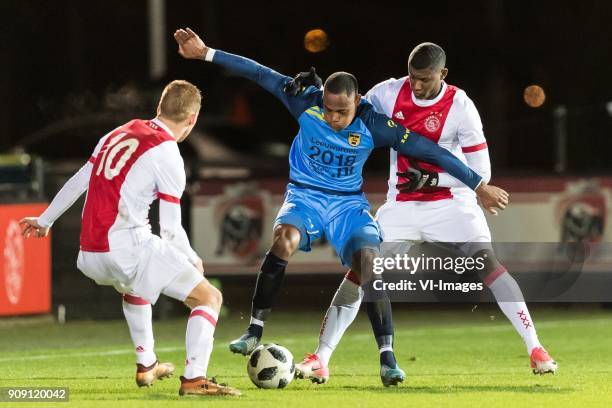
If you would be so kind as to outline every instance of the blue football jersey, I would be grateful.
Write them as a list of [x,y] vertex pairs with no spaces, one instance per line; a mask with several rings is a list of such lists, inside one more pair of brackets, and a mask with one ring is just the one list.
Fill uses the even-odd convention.
[[322,108],[317,105],[313,105],[304,111],[298,118],[300,129],[292,144],[289,156],[290,168],[290,179],[308,185],[340,191],[356,191],[360,189],[362,184],[362,169],[374,146],[372,135],[362,120],[356,119],[345,129],[335,132],[324,119]]
[[363,183],[362,174],[363,167],[372,150],[378,147],[392,147],[403,155],[436,164],[474,190],[481,181],[481,177],[448,151],[422,136],[410,131],[381,114],[377,113],[369,102],[362,99],[356,111],[355,118],[347,128],[337,131],[331,128],[324,118],[323,111],[322,91],[312,86],[294,96],[289,95],[282,90],[291,78],[246,58],[214,49],[212,62],[222,66],[234,73],[254,81],[277,97],[286,107],[298,122],[300,127],[298,133],[293,141],[289,155],[290,173],[290,180],[308,186],[342,193],[359,191]]

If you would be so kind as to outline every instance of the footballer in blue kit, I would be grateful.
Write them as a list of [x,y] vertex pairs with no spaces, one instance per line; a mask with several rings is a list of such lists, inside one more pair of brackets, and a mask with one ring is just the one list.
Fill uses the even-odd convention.
[[[363,166],[374,148],[393,148],[403,155],[410,156],[437,165],[475,191],[481,200],[491,207],[503,205],[497,188],[482,183],[482,178],[449,152],[423,137],[397,124],[384,115],[375,112],[373,106],[359,95],[357,81],[353,75],[345,72],[336,72],[328,77],[322,90],[317,86],[300,86],[292,92],[287,88],[295,87],[299,74],[295,79],[281,74],[250,59],[207,47],[197,34],[189,29],[179,29],[174,34],[181,56],[190,59],[202,59],[220,66],[232,73],[254,81],[279,99],[299,123],[299,131],[293,141],[289,155],[290,173],[284,202],[275,220],[273,244],[263,261],[257,280],[252,304],[251,321],[245,333],[229,344],[232,352],[248,355],[259,343],[263,334],[264,323],[280,290],[288,260],[296,250],[309,251],[312,242],[324,235],[334,248],[344,265],[350,266],[366,285],[370,278],[372,260],[378,253],[381,237],[379,227],[369,212],[369,203],[361,190]],[[381,379],[385,385],[394,385],[404,380],[404,374],[397,364],[392,349],[393,327],[388,296],[383,291],[375,300],[367,304],[367,310],[378,342],[389,342],[389,352],[381,358]],[[438,180],[418,173],[402,174],[409,179],[404,188],[410,191],[425,186],[435,186]]]

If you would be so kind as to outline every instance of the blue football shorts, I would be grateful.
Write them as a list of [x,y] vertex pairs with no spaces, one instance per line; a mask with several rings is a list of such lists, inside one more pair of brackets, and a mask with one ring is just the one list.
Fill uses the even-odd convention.
[[314,241],[324,235],[331,244],[345,266],[350,266],[352,262],[352,255],[359,250],[365,248],[378,249],[382,239],[378,224],[370,214],[370,208],[364,194],[346,195],[335,195],[313,189],[297,187],[290,183],[287,188],[284,202],[275,220],[275,226],[282,224],[294,225],[301,232],[300,250],[307,252],[311,250],[311,246]]

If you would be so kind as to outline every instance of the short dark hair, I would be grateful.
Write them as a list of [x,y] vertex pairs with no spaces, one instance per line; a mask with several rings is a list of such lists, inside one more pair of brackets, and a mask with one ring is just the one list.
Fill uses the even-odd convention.
[[342,72],[336,72],[330,75],[326,80],[324,84],[324,90],[330,93],[335,94],[346,93],[347,95],[358,94],[358,83],[356,77],[350,73],[340,71]]
[[418,70],[425,69],[441,69],[445,67],[446,63],[446,56],[444,50],[439,45],[429,42],[418,44],[412,51],[408,59],[408,66]]

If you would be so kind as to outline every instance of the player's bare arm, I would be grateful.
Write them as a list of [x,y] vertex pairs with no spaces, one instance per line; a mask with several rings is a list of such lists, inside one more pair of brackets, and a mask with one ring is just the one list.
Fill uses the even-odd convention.
[[25,238],[27,238],[31,235],[37,238],[45,237],[49,234],[50,227],[44,227],[40,225],[38,221],[38,217],[24,217],[19,223],[23,228],[22,233]]
[[208,48],[200,37],[193,31],[189,28],[175,30],[174,37],[179,47],[178,51],[180,55],[187,59],[199,59],[204,60],[208,52]]
[[509,202],[509,194],[504,190],[495,186],[481,183],[475,191],[477,195],[480,205],[490,213],[494,215],[498,215],[497,209],[504,210]]

